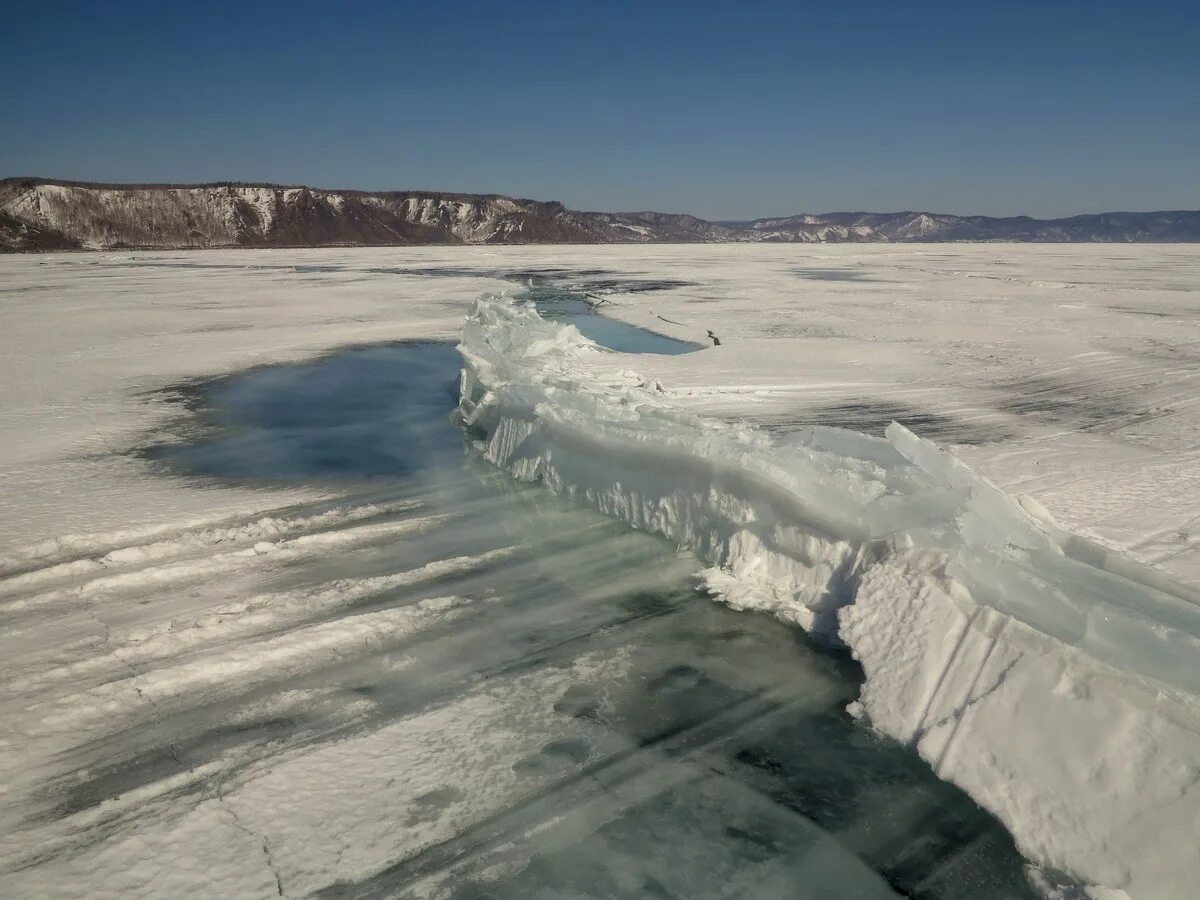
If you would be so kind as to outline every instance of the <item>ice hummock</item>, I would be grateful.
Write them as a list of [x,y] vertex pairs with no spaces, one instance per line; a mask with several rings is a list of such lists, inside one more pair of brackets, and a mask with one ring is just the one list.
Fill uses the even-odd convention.
[[716,594],[734,607],[765,610],[849,648],[865,667],[866,683],[853,709],[873,726],[914,747],[940,776],[957,784],[1008,825],[1023,852],[1040,867],[1136,897],[1186,897],[1200,870],[1190,839],[1200,830],[1200,608],[1194,591],[1057,528],[1044,510],[996,490],[954,457],[895,423],[882,439],[819,426],[785,437],[701,418],[671,407],[668,396],[630,371],[607,372],[611,359],[572,327],[544,321],[534,310],[503,299],[480,300],[464,329],[461,412],[486,459],[523,481],[537,482],[691,549],[712,565],[702,576]]

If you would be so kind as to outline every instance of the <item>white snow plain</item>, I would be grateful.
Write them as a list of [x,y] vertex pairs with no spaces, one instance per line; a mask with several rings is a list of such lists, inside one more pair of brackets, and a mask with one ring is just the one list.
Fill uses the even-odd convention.
[[[3,617],[0,876],[16,896],[305,895],[340,885],[361,895],[447,896],[450,870],[486,880],[628,802],[599,792],[552,839],[534,816],[442,870],[425,863],[433,848],[512,819],[577,757],[623,759],[629,748],[590,718],[563,719],[544,711],[583,684],[641,685],[637,633],[539,675],[506,670],[481,683],[464,661],[512,623],[496,599],[534,568],[591,588],[545,601],[560,619],[609,634],[594,618],[614,591],[683,579],[695,566],[614,532],[597,549],[595,519],[526,499],[553,527],[506,520],[498,537],[467,511],[332,483],[240,484],[161,476],[133,450],[184,419],[175,385],[263,364],[305,359],[346,345],[408,339],[458,339],[473,299],[523,272],[550,277],[602,297],[607,316],[715,347],[686,355],[622,357],[502,304],[483,307],[466,331],[469,405],[492,461],[690,547],[711,561],[705,583],[736,607],[764,609],[852,648],[868,675],[853,712],[906,744],[1002,820],[1051,892],[1057,879],[1137,898],[1191,897],[1200,824],[1196,598],[1200,585],[1200,406],[1200,250],[1177,246],[926,245],[475,248],[170,253],[0,258],[4,397],[0,409],[0,613]],[[816,708],[838,694],[815,666],[800,679],[787,668],[735,673],[725,675]],[[692,873],[698,886],[737,872],[745,890],[787,896],[790,880],[710,852]],[[886,896],[886,885],[832,841],[819,854],[843,896]],[[671,765],[620,783],[635,793],[712,775],[675,755]],[[400,710],[380,684],[428,695],[430,681],[457,686],[437,702]],[[736,808],[719,784],[691,795],[703,810]],[[790,819],[776,827],[801,844],[819,832]],[[553,532],[564,546],[529,557]],[[417,859],[400,886],[387,873]],[[613,695],[597,706],[613,722]]]

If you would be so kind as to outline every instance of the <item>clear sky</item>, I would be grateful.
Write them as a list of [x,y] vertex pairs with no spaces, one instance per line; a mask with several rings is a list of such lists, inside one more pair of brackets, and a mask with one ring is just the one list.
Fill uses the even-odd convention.
[[712,219],[839,210],[931,210],[962,213],[1056,215],[1107,210],[1200,207],[1200,2],[980,2],[753,2],[503,2],[178,2],[35,3],[10,4],[0,27],[0,174],[112,181],[264,181],[372,189],[412,188],[499,193],[561,201],[580,209],[686,211]]

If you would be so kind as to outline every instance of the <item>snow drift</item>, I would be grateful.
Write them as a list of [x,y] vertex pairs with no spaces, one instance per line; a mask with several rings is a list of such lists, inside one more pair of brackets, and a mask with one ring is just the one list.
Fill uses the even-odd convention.
[[1200,821],[1200,597],[1162,575],[1060,530],[1035,502],[1006,496],[935,445],[892,423],[883,439],[823,426],[785,437],[697,417],[672,407],[664,390],[628,371],[604,372],[612,356],[569,327],[546,322],[533,309],[505,299],[479,300],[464,329],[460,411],[483,456],[521,481],[537,482],[692,550],[712,566],[702,574],[708,588],[734,607],[767,611],[849,649],[863,666],[867,680],[851,712],[918,751],[940,776],[959,785],[1006,824],[1047,885],[1060,876],[1144,898],[1186,897],[1200,876],[1194,844]]

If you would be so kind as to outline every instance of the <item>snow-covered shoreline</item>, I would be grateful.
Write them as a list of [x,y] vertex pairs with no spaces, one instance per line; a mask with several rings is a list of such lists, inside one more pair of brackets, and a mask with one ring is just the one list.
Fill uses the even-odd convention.
[[1192,793],[1200,776],[1200,689],[1193,662],[1200,657],[1200,611],[1192,591],[1058,530],[1034,501],[1012,500],[930,443],[893,424],[884,440],[819,426],[785,438],[688,414],[662,399],[661,386],[627,371],[603,374],[601,351],[568,326],[558,326],[505,299],[481,300],[463,332],[462,413],[487,459],[522,481],[536,482],[685,546],[715,566],[704,574],[710,588],[736,607],[765,610],[849,646],[868,676],[856,711],[882,731],[914,747],[940,776],[959,785],[1009,826],[1022,850],[1039,866],[1135,897],[1183,897],[1200,874],[1200,864],[1180,836],[1196,833],[1200,809]]

